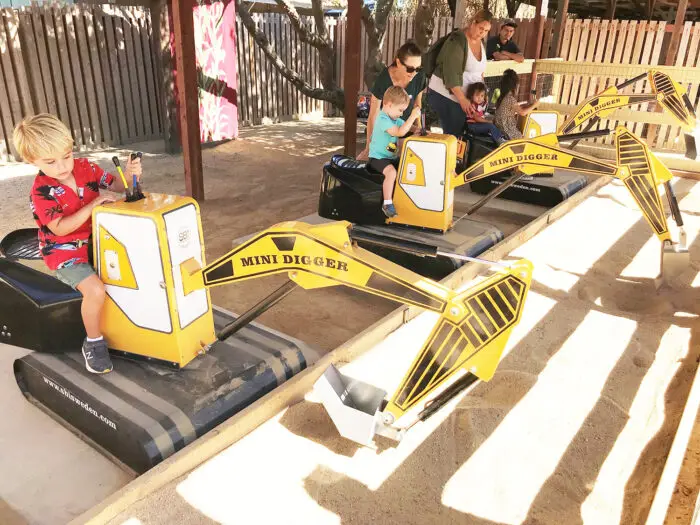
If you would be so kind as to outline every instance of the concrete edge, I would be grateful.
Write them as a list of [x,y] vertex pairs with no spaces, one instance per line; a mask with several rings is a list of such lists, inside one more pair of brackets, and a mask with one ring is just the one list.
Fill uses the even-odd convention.
[[[135,503],[189,472],[238,441],[284,409],[302,400],[329,365],[348,362],[366,352],[402,325],[422,312],[421,308],[404,306],[395,310],[360,333],[324,356],[317,362],[206,434],[129,483],[121,489],[71,521],[69,525],[106,523]],[[479,257],[487,259],[499,260],[560,218],[612,180],[608,176],[595,179],[574,195],[515,232]],[[454,289],[488,271],[483,265],[466,264],[440,282]]]
[[[677,484],[696,420],[700,415],[700,368],[698,368],[695,375],[687,401],[684,407],[682,417],[674,436],[672,445],[659,481],[645,525],[664,525],[669,509],[673,494]],[[700,496],[699,494],[695,507],[692,523],[696,522],[700,513]]]

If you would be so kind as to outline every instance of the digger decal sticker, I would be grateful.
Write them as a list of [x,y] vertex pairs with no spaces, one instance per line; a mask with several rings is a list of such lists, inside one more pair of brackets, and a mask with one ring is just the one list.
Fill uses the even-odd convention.
[[[529,283],[514,274],[492,277],[476,289],[465,294],[459,298],[464,307],[465,316],[458,320],[441,319],[435,327],[428,341],[412,365],[386,409],[397,417],[417,404],[461,368],[471,369],[477,375],[483,374],[488,377],[490,373],[487,358],[498,362],[502,349],[496,340],[506,335],[519,320]],[[482,352],[486,354],[478,371],[476,366],[478,357]]]
[[326,257],[316,257],[284,254],[279,256],[279,260],[277,254],[264,255],[247,257],[242,257],[241,262],[243,267],[262,265],[278,264],[314,266],[331,268],[348,272],[348,266],[346,262]]
[[420,306],[438,312],[443,312],[446,301],[439,298],[449,293],[421,279],[415,280],[415,275],[403,279],[395,273],[382,267],[383,259],[372,264],[364,258],[369,256],[364,251],[356,252],[349,241],[346,225],[338,224],[311,227],[301,223],[286,223],[299,231],[284,229],[266,232],[237,247],[231,252],[201,271],[201,281],[196,277],[197,271],[185,267],[183,271],[187,291],[203,286],[213,286],[273,274],[289,272],[290,278],[303,288],[310,289],[338,285],[351,286],[399,302]]

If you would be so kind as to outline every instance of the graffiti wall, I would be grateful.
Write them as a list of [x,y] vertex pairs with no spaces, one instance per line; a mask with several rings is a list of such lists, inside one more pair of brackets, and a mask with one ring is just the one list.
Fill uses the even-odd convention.
[[203,143],[235,138],[238,133],[236,48],[235,1],[209,1],[205,0],[196,5],[193,12],[199,93],[200,134]]

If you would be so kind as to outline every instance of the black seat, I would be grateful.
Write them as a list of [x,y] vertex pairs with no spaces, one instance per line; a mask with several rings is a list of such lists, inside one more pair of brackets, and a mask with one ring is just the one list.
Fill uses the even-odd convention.
[[79,349],[85,334],[81,316],[82,297],[80,293],[51,276],[9,259],[0,258],[0,334],[0,342],[42,352],[64,352]]
[[10,259],[18,259],[37,260],[41,259],[41,254],[39,249],[38,228],[26,228],[13,231],[5,236],[0,243],[0,255]]
[[335,168],[354,175],[358,175],[371,181],[378,184],[383,184],[383,175],[370,166],[369,162],[359,161],[353,158],[341,154],[337,154],[332,156],[330,163],[331,168]]
[[0,281],[20,292],[33,301],[39,308],[76,299],[81,299],[82,295],[54,277],[33,269],[22,264],[16,263],[9,260],[0,259]]

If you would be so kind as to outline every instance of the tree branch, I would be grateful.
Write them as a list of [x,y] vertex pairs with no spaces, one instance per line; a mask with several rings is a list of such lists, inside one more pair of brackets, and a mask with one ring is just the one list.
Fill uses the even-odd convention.
[[[315,33],[310,33],[302,21],[300,16],[293,5],[287,0],[275,0],[281,9],[286,13],[299,37],[301,41],[309,44],[319,49],[323,47],[328,47],[329,43],[327,39],[321,37]],[[236,5],[240,4],[237,0]],[[325,25],[321,25],[323,26],[325,32]]]
[[319,38],[324,41],[327,45],[329,44],[325,21],[324,17],[322,4],[322,0],[312,0],[312,10],[315,22],[316,28]]
[[363,4],[361,12],[361,17],[364,24],[365,28],[367,34],[370,39],[374,38],[376,41],[376,29],[374,19],[374,15],[367,6],[366,4]]
[[277,70],[303,94],[312,98],[329,102],[340,109],[344,109],[344,94],[342,90],[334,86],[326,88],[314,88],[309,84],[303,80],[299,74],[288,67],[279,57],[264,33],[258,31],[257,26],[246,6],[244,5],[242,0],[235,0],[237,13],[240,17],[241,21],[248,32],[252,36],[256,43]]

